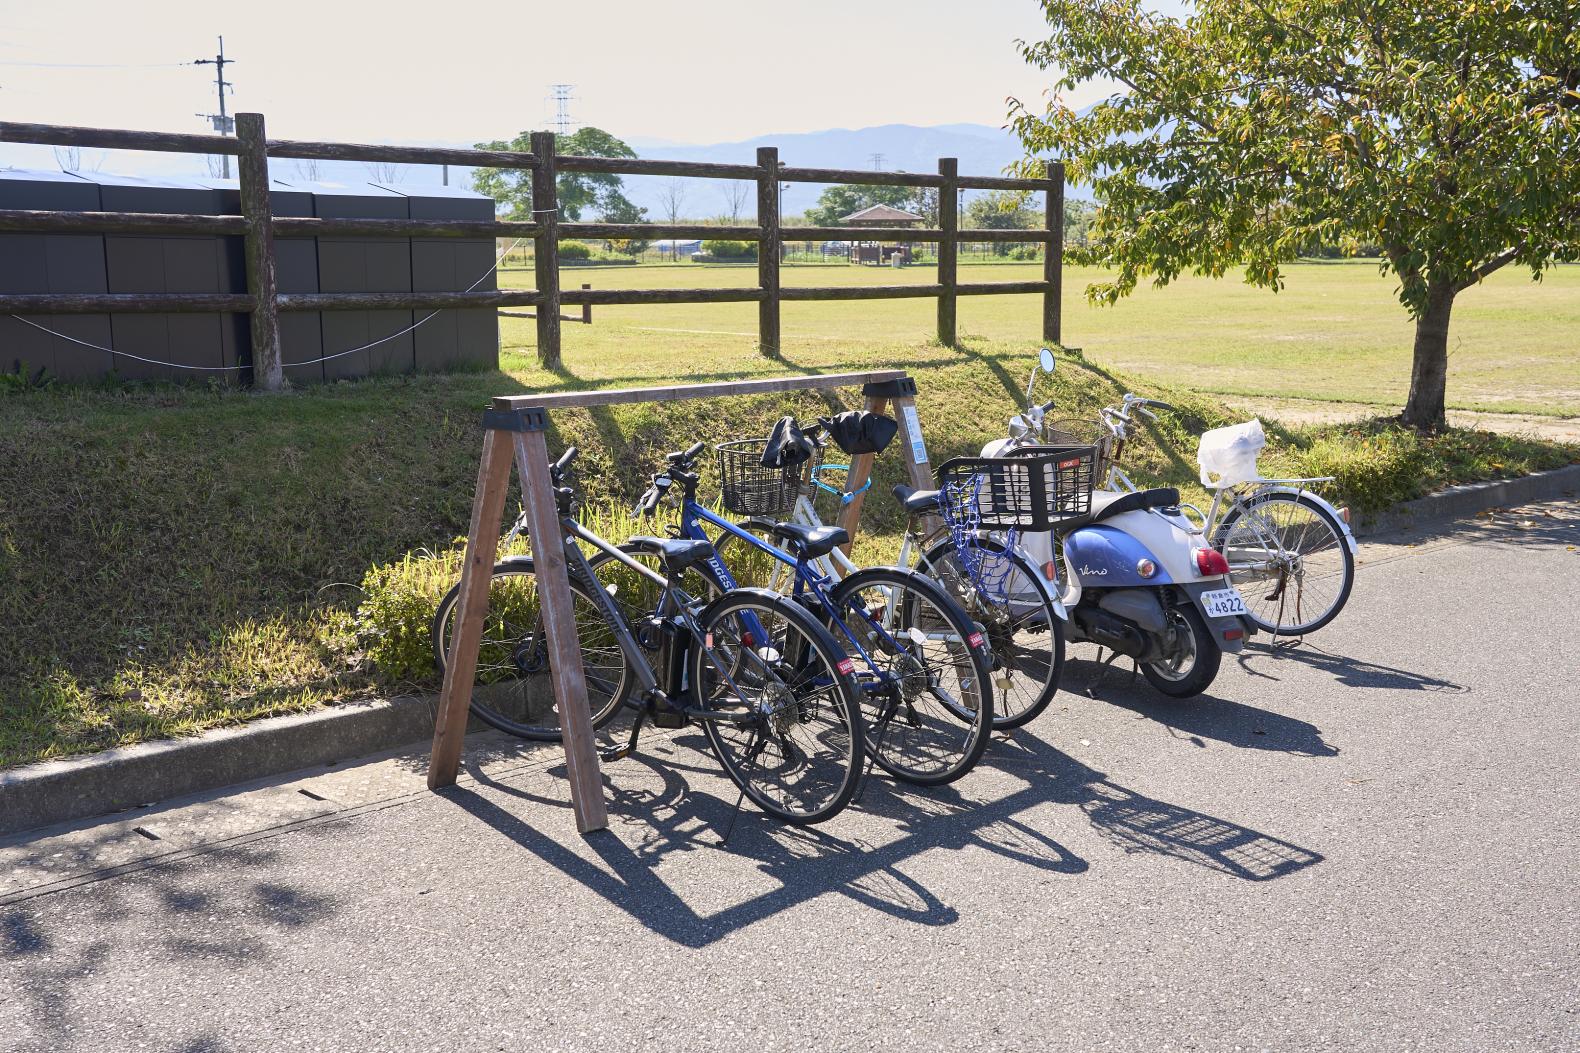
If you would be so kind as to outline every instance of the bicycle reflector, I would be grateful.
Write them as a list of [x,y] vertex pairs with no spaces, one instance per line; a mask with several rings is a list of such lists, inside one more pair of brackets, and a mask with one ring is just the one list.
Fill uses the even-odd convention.
[[1225,575],[1229,573],[1229,565],[1223,554],[1212,548],[1197,548],[1195,552],[1196,563],[1201,576],[1212,576]]

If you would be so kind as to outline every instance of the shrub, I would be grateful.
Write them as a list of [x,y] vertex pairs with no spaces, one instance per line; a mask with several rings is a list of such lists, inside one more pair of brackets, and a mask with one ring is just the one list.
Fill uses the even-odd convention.
[[589,246],[582,242],[576,241],[560,241],[558,245],[558,251],[560,259],[585,260],[590,258],[592,254]]
[[708,254],[711,258],[721,260],[752,259],[756,257],[756,248],[755,244],[742,241],[726,240],[710,240],[702,242],[702,251]]

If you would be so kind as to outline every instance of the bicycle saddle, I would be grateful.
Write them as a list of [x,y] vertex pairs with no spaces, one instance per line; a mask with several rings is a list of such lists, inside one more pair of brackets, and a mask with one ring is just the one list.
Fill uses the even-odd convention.
[[844,528],[833,526],[810,527],[792,523],[777,523],[772,525],[771,531],[774,536],[790,544],[795,553],[808,559],[820,556],[849,541],[849,535]]
[[1152,488],[1122,495],[1113,501],[1084,515],[1064,520],[1054,525],[1055,533],[1066,534],[1083,527],[1090,526],[1126,512],[1178,506],[1181,496],[1176,488]]
[[902,484],[896,486],[893,491],[894,495],[910,513],[919,515],[937,511],[939,502],[939,490],[918,490],[913,487]]
[[635,536],[629,539],[630,546],[640,552],[661,556],[668,568],[677,572],[707,560],[715,554],[711,543],[704,540],[659,538],[650,536]]

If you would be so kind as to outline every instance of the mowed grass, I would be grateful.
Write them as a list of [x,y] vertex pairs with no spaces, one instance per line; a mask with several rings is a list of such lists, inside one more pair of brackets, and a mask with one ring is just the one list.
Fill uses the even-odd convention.
[[[1104,276],[1093,269],[1069,268],[1064,279],[1064,341],[1113,369],[1211,393],[1356,402],[1397,409],[1408,393],[1413,327],[1395,296],[1395,280],[1379,273],[1375,261],[1299,262],[1288,267],[1286,287],[1276,294],[1230,278],[1219,280],[1185,276],[1163,290],[1145,286],[1115,307],[1091,307],[1083,297],[1087,284]],[[1448,401],[1452,408],[1562,415],[1580,414],[1580,265],[1553,267],[1540,283],[1509,267],[1459,297],[1453,316]],[[565,325],[566,359],[578,376],[597,376],[600,362],[621,370],[642,365],[614,349],[637,335],[656,363],[678,355],[728,363],[750,355],[756,341],[756,304],[595,307],[595,326]],[[900,299],[783,304],[784,343],[790,358],[808,364],[837,361],[853,341],[886,344],[929,341],[936,330],[932,299]],[[561,279],[568,288],[587,281],[597,288],[718,288],[756,285],[755,266],[674,264],[568,270]],[[1034,347],[1039,343],[1041,298],[1033,295],[961,297],[958,326],[965,341]],[[782,271],[785,285],[926,284],[936,280],[933,267],[786,266]],[[962,266],[962,282],[1025,280],[1041,276],[1040,263]],[[506,320],[505,347],[531,353],[537,340],[531,322]],[[510,271],[501,276],[505,286],[530,286],[530,272]]]

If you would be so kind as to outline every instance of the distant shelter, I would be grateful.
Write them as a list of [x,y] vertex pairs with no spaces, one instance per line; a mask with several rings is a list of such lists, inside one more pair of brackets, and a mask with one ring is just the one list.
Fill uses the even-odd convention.
[[[845,226],[881,228],[914,227],[924,221],[921,216],[884,204],[876,204],[841,217],[840,223]],[[880,265],[892,262],[892,258],[898,255],[902,263],[911,263],[913,246],[907,242],[851,241],[847,256],[851,262],[861,264],[870,263]]]

